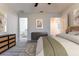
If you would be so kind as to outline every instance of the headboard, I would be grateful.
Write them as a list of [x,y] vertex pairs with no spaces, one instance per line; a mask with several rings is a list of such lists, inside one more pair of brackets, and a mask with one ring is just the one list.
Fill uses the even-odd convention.
[[74,31],[79,31],[79,26],[70,26],[72,27],[68,27],[66,31],[66,33]]

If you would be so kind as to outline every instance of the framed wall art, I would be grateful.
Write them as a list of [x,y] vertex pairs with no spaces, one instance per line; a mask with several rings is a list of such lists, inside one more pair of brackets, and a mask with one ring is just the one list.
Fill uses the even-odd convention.
[[0,13],[0,32],[6,32],[6,20],[4,14]]
[[43,29],[43,19],[36,19],[36,29]]

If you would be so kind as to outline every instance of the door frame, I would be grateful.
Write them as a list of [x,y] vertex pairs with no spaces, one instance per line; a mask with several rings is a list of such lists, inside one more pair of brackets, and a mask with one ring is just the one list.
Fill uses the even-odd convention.
[[[18,41],[20,41],[20,18],[27,18],[27,36],[28,36],[28,17],[19,17],[18,15]],[[28,37],[27,37],[27,38],[28,38]]]

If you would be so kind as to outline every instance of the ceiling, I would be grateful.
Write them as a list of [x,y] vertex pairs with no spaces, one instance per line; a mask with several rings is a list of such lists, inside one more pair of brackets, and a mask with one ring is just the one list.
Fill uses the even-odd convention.
[[18,12],[29,13],[40,13],[40,11],[44,11],[44,13],[62,13],[72,5],[74,4],[71,3],[53,3],[50,5],[49,5],[46,3],[39,3],[37,7],[34,7],[35,4],[33,3],[10,3],[8,4],[9,3],[5,4],[8,8],[18,13]]

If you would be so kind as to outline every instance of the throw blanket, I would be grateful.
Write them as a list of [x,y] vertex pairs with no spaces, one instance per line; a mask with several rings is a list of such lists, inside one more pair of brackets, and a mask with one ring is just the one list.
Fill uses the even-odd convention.
[[44,55],[47,56],[67,56],[67,53],[64,47],[57,41],[53,38],[49,36],[45,36],[47,37],[43,37],[43,43]]

